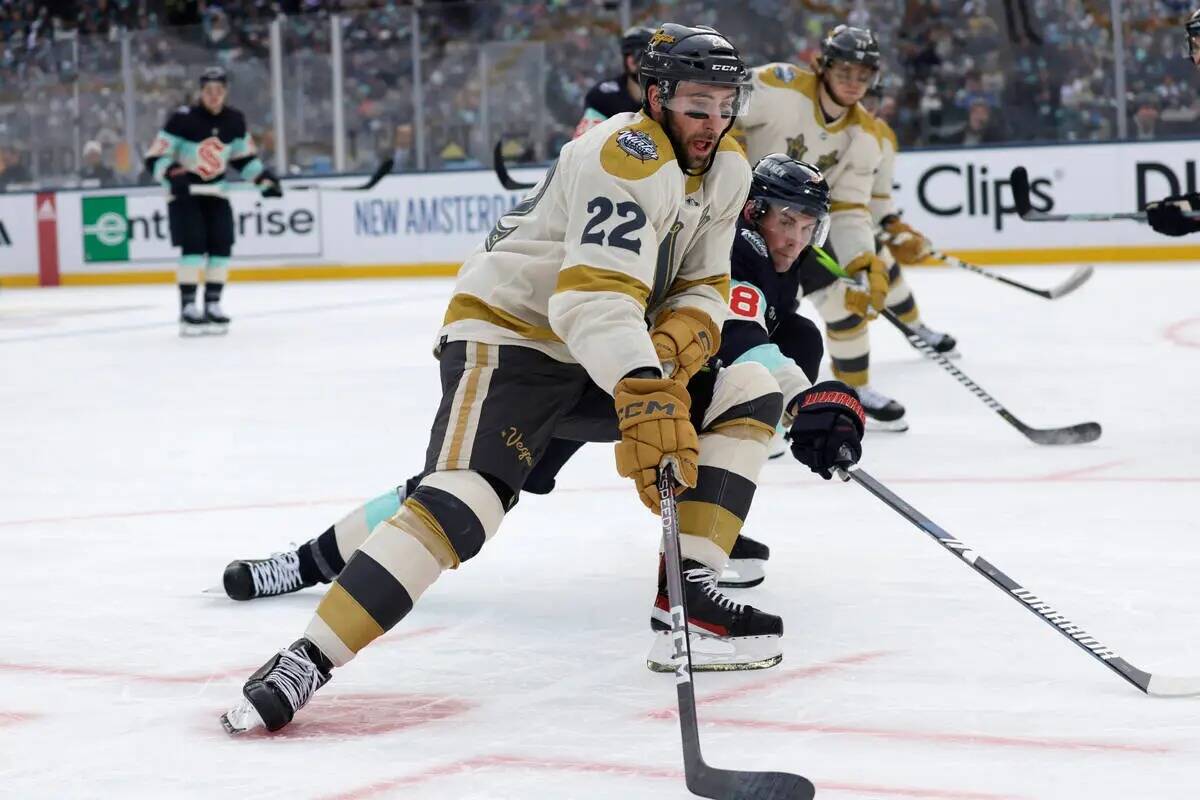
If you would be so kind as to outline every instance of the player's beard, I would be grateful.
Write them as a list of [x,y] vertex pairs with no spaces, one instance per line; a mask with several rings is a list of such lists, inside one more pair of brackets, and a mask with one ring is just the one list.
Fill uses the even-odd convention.
[[[676,156],[684,166],[687,174],[702,174],[711,168],[720,140],[732,125],[732,122],[721,133],[699,133],[685,139],[676,126],[673,117],[674,112],[666,110],[665,129],[676,152]],[[701,154],[693,156],[690,145],[698,140],[706,140],[710,142],[710,146]]]

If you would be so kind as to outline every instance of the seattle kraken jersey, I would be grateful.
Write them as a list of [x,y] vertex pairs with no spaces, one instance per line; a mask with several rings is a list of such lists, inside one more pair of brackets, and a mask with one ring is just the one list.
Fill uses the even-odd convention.
[[166,173],[174,163],[181,166],[194,176],[194,182],[213,183],[223,181],[228,167],[233,165],[247,180],[253,180],[263,171],[264,165],[258,157],[254,141],[248,132],[243,113],[227,105],[218,114],[213,114],[201,105],[181,107],[173,112],[147,152],[145,160],[146,168],[157,180],[164,181]]

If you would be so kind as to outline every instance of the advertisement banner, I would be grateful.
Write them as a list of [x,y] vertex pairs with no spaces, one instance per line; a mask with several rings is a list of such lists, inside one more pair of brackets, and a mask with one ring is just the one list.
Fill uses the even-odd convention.
[[28,280],[37,275],[39,270],[37,210],[35,194],[0,194],[0,276],[19,276]]

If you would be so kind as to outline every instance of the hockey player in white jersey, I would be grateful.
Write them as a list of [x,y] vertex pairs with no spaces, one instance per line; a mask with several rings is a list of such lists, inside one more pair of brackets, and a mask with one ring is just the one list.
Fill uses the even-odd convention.
[[[657,512],[657,468],[668,462],[684,487],[678,509],[688,614],[693,625],[748,662],[778,662],[781,620],[723,597],[714,583],[752,500],[756,478],[784,404],[778,385],[764,366],[750,362],[722,369],[689,394],[689,381],[718,349],[729,295],[729,251],[750,183],[750,165],[727,133],[747,99],[746,70],[734,46],[712,29],[665,24],[656,32],[642,61],[643,112],[617,115],[568,145],[531,195],[504,217],[462,267],[437,341],[443,394],[431,431],[424,476],[395,516],[378,524],[332,584],[300,639],[271,657],[243,686],[243,701],[221,718],[231,734],[259,724],[277,731],[356,653],[403,619],[439,574],[477,555],[513,506],[539,452],[557,435],[616,442],[617,473],[633,480],[642,503]],[[829,473],[846,438],[856,444],[862,414],[852,391],[844,387],[812,397],[799,396],[790,411],[810,419],[802,449],[811,467]],[[652,619],[662,622],[657,602]]]
[[[921,261],[931,252],[928,240],[901,220],[891,201],[892,166],[895,150],[895,136],[859,103],[878,78],[881,58],[877,41],[869,30],[840,25],[825,38],[815,72],[787,63],[769,64],[752,70],[756,102],[738,121],[739,132],[752,162],[776,151],[812,164],[824,173],[832,191],[832,220],[829,238],[830,249],[853,276],[865,278],[867,291],[853,291],[813,260],[803,269],[802,288],[824,318],[834,376],[857,388],[874,429],[907,430],[903,405],[870,386],[868,322],[887,307],[943,353],[954,349],[954,338],[925,326],[900,267]],[[876,235],[888,246],[879,251]]]

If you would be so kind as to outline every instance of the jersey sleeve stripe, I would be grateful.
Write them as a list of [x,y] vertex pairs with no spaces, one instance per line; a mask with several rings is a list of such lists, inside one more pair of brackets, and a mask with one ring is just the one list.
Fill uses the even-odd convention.
[[576,265],[560,271],[555,290],[555,294],[574,291],[589,292],[609,292],[623,294],[633,298],[642,308],[646,307],[650,293],[649,287],[626,273],[585,265]]
[[462,320],[477,320],[516,333],[524,338],[539,341],[562,341],[551,329],[535,325],[525,321],[508,312],[489,304],[477,297],[464,293],[457,293],[451,300],[444,319],[443,326]]
[[860,203],[854,203],[842,201],[835,201],[831,203],[830,212],[835,213],[848,211],[865,210],[869,210],[867,205]]
[[724,302],[728,303],[730,295],[730,278],[728,273],[721,273],[692,280],[682,280],[676,279],[670,286],[667,293],[668,297],[684,293],[693,288],[700,286],[709,286],[715,289],[720,295]]

